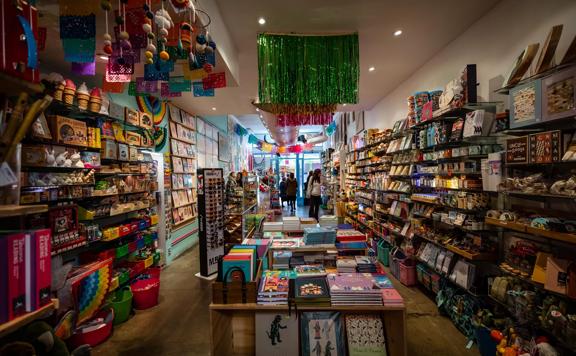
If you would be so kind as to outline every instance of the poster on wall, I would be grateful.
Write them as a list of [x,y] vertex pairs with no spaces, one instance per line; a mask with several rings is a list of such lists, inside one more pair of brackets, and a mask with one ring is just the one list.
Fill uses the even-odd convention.
[[228,142],[228,136],[218,132],[218,152],[217,152],[219,161],[228,162],[230,161],[230,154]]
[[218,272],[218,261],[224,254],[224,230],[220,227],[224,225],[224,181],[222,169],[217,168],[215,169],[197,169],[197,176],[198,205],[200,258],[200,275],[206,277]]

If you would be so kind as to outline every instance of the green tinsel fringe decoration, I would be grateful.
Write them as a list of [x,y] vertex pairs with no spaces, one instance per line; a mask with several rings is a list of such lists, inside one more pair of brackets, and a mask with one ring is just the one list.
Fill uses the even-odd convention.
[[358,34],[325,36],[305,36],[270,34],[259,34],[258,40],[259,94],[259,103],[299,105],[304,106],[338,104],[348,103],[353,104],[358,102],[359,60]]

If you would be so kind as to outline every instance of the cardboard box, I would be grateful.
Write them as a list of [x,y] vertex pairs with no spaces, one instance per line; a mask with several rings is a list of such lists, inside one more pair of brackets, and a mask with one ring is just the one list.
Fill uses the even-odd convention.
[[101,165],[100,152],[84,151],[82,152],[81,153],[81,159],[84,164],[85,168],[99,168]]
[[51,229],[40,229],[29,233],[26,237],[25,253],[26,269],[26,311],[31,312],[47,304],[51,301]]
[[562,146],[562,133],[558,130],[551,131],[529,135],[529,163],[553,163],[561,161],[563,153]]
[[102,145],[101,152],[101,158],[104,159],[109,159],[114,160],[118,159],[118,149],[117,145],[115,141],[105,140],[104,140]]
[[130,146],[129,149],[129,160],[132,161],[138,161],[138,150],[136,147]]
[[87,130],[87,143],[88,147],[100,149],[101,147],[101,129],[97,127],[88,127]]
[[52,130],[55,142],[65,144],[80,146],[87,146],[87,127],[85,122],[57,115],[49,117],[52,124],[53,130]]
[[509,164],[528,163],[528,154],[529,150],[528,141],[528,135],[523,137],[508,139],[506,142],[506,163]]
[[118,160],[123,161],[128,161],[129,159],[129,150],[128,145],[120,143],[118,145]]
[[119,121],[124,121],[125,113],[125,107],[113,102],[114,101],[110,101],[109,110],[109,115],[110,117]]

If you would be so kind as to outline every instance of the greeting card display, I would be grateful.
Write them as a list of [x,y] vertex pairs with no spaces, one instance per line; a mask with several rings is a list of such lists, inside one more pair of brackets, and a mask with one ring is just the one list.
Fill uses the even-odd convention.
[[303,312],[300,318],[300,330],[301,356],[308,356],[327,355],[336,356],[345,356],[345,348],[342,328],[339,312]]
[[385,341],[384,329],[382,321],[379,315],[368,314],[366,315],[347,315],[345,318],[346,329],[348,344],[348,352],[349,356],[387,356]]
[[298,321],[296,313],[289,315],[285,313],[256,313],[255,318],[256,350],[256,356],[289,356],[298,355],[299,351],[298,346]]
[[506,162],[510,164],[511,163],[528,163],[528,137],[528,136],[510,139],[506,140]]
[[542,133],[533,134],[529,135],[529,146],[530,144],[529,153],[530,163],[548,163],[559,162],[562,157],[562,150],[561,141],[562,135],[561,131],[556,130]]

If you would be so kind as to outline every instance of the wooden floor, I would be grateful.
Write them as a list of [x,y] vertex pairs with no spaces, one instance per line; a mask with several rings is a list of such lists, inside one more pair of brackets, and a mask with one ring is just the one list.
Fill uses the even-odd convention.
[[[193,275],[199,271],[198,247],[196,246],[178,259],[171,265],[163,270],[161,277],[161,285],[160,304],[152,309],[137,312],[129,321],[115,328],[113,336],[94,350],[93,355],[117,356],[142,355],[164,355],[168,356],[195,355],[209,355],[209,315],[208,306],[211,298],[209,282],[198,279]],[[446,317],[439,315],[434,301],[424,294],[417,288],[408,288],[393,280],[394,284],[404,298],[407,308],[408,355],[421,356],[451,356],[480,355],[475,345],[470,351],[465,348],[467,340]],[[299,216],[307,216],[307,210],[301,208],[297,210]]]

